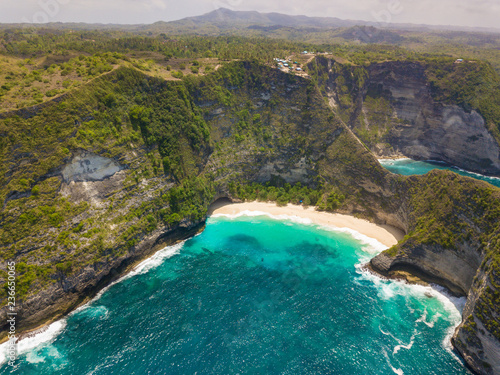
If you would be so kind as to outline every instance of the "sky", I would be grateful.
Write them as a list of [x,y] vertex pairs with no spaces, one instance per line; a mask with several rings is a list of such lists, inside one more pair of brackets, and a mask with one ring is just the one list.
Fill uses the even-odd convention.
[[62,22],[110,23],[133,24],[175,20],[186,17],[204,14],[222,7],[237,11],[254,10],[261,12],[276,12],[294,15],[321,16],[336,17],[343,19],[363,20],[384,23],[407,23],[480,27],[499,27],[500,11],[500,0],[295,0],[279,1],[257,0],[54,0],[0,0],[0,22],[29,23]]

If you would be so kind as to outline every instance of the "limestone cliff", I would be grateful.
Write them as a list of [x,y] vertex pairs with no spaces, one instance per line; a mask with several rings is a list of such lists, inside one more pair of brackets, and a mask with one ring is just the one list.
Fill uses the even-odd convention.
[[[398,276],[400,271],[408,272],[428,281],[445,286],[454,294],[467,296],[467,304],[462,321],[453,338],[454,345],[475,372],[487,374],[500,373],[499,351],[500,339],[499,308],[500,304],[499,243],[500,223],[499,190],[487,184],[459,178],[452,173],[434,171],[425,176],[402,179],[391,189],[392,197],[399,198],[397,212],[386,207],[374,214],[403,229],[407,235],[397,246],[374,258],[370,264],[372,269],[386,276]],[[307,66],[310,72],[317,80],[322,93],[327,99],[330,106],[377,157],[404,156],[419,160],[438,160],[484,174],[500,174],[500,149],[494,126],[487,124],[484,117],[474,110],[465,106],[439,100],[427,63],[406,61],[374,63],[366,67],[345,66],[327,58],[318,58]],[[379,179],[377,188],[391,186]],[[383,216],[392,211],[392,216]]]
[[[323,89],[330,102],[343,117],[345,121],[353,130],[371,149],[379,157],[405,156],[417,160],[439,160],[469,170],[484,174],[500,175],[500,147],[498,141],[490,132],[484,118],[475,110],[437,100],[433,94],[433,87],[425,64],[416,62],[391,62],[375,63],[365,68],[346,68],[330,60],[318,59],[316,68],[323,77]],[[328,71],[328,79],[323,75]]]
[[[68,312],[138,260],[150,254],[160,246],[184,238],[203,225],[209,203],[220,196],[228,196],[227,184],[232,181],[268,181],[275,178],[317,186],[319,173],[318,162],[343,131],[310,82],[257,65],[240,65],[235,67],[238,74],[253,70],[258,84],[247,85],[224,81],[234,78],[232,72],[220,71],[220,80],[208,86],[202,81],[186,88],[178,83],[151,79],[133,70],[122,69],[91,84],[62,103],[58,102],[43,106],[34,117],[9,116],[1,125],[4,132],[9,132],[13,143],[5,146],[10,153],[4,154],[2,195],[4,199],[0,233],[3,259],[14,259],[18,265],[18,330],[23,331]],[[123,107],[104,108],[99,100],[105,87],[110,95],[120,95]],[[16,140],[26,139],[22,133],[39,135],[19,145]],[[213,98],[212,85],[223,92],[223,98]],[[142,94],[144,106],[128,100]],[[0,310],[0,318],[7,316],[4,304]],[[11,131],[15,123],[20,133]],[[97,107],[103,115],[96,115]],[[204,142],[210,136],[210,145]]]
[[[500,278],[498,258],[500,246],[498,239],[500,231],[500,190],[478,180],[471,184],[469,180],[460,178],[450,172],[434,171],[418,179],[412,177],[407,180],[413,186],[405,199],[408,210],[407,223],[407,236],[397,245],[372,259],[370,263],[372,269],[386,276],[396,276],[399,270],[409,272],[427,281],[445,286],[455,294],[467,297],[467,303],[463,313],[463,320],[454,334],[452,342],[472,369],[481,374],[498,374],[500,369],[500,356],[499,293]],[[431,207],[435,214],[426,217]],[[455,188],[445,187],[446,184]]]
[[[0,133],[5,134],[0,169],[2,208],[0,219],[0,246],[3,260],[16,260],[19,274],[18,279],[20,330],[26,330],[68,312],[81,301],[94,293],[137,260],[146,256],[163,244],[185,237],[202,226],[210,203],[218,197],[231,197],[230,186],[235,182],[242,184],[280,180],[291,183],[299,182],[318,192],[325,201],[332,192],[344,197],[337,210],[401,228],[408,235],[399,246],[372,262],[384,272],[400,266],[429,275],[458,293],[469,294],[468,311],[474,312],[485,328],[485,335],[481,333],[482,326],[472,327],[468,337],[460,327],[454,343],[466,359],[479,372],[487,373],[485,362],[495,369],[496,361],[489,348],[498,343],[495,327],[488,325],[498,317],[498,303],[487,304],[488,308],[481,307],[498,284],[499,192],[485,183],[443,172],[408,178],[391,174],[381,167],[374,156],[340,120],[325,102],[314,82],[254,63],[234,62],[205,77],[169,82],[146,76],[134,69],[120,68],[66,96],[64,100],[46,105],[29,118],[12,113],[0,122]],[[467,338],[481,341],[483,348],[481,353],[468,344]],[[489,284],[479,280],[476,272],[478,268],[490,279]],[[5,282],[5,269],[0,268],[1,282]],[[0,309],[0,318],[6,314],[4,303]],[[331,104],[343,101],[332,95]],[[0,297],[5,304],[5,291],[2,287]],[[491,332],[490,342],[482,339]],[[471,161],[478,158],[472,149]]]
[[[467,363],[478,373],[496,374],[500,373],[500,343],[498,337],[498,323],[500,319],[497,309],[498,303],[500,302],[499,293],[498,274],[491,270],[491,261],[485,261],[476,275],[471,287],[463,314],[463,320],[456,330],[452,340],[453,344],[464,357]],[[494,274],[493,278],[490,273]]]

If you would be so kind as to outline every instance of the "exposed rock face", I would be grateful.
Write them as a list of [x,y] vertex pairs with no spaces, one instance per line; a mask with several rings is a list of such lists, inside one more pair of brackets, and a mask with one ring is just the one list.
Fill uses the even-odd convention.
[[[468,113],[462,108],[456,105],[446,105],[434,102],[430,92],[430,86],[425,76],[423,67],[417,64],[393,63],[375,65],[369,69],[369,76],[364,97],[371,95],[377,96],[376,92],[390,103],[393,110],[393,116],[405,122],[392,121],[392,126],[388,133],[383,138],[392,146],[392,150],[385,150],[382,145],[379,152],[383,154],[388,153],[402,154],[417,160],[440,160],[466,169],[488,174],[500,174],[500,146],[486,128],[484,119],[475,111]],[[363,101],[362,111],[366,114],[366,126],[370,128],[370,110]]]
[[475,111],[467,112],[462,107],[436,102],[432,96],[430,83],[426,75],[425,66],[411,62],[388,62],[373,64],[366,68],[366,77],[360,81],[349,82],[351,73],[335,69],[336,63],[330,60],[318,59],[319,74],[328,73],[328,80],[323,82],[325,89],[324,94],[328,99],[331,107],[337,111],[356,134],[380,157],[403,156],[418,160],[439,160],[469,170],[484,174],[500,175],[500,146],[488,130],[482,117]]
[[95,205],[99,205],[103,199],[107,198],[116,192],[122,189],[124,180],[126,177],[125,171],[120,171],[100,181],[70,181],[69,183],[63,182],[61,186],[61,194],[76,203],[83,202],[81,201],[89,202]]
[[[469,115],[461,108],[457,106],[439,105],[435,104],[431,116],[427,117],[420,113],[411,126],[398,126],[392,129],[389,138],[396,149],[396,151],[415,159],[426,160],[441,160],[456,165],[458,161],[461,167],[478,171],[484,173],[496,174],[500,171],[499,146],[486,128],[483,118],[474,110]],[[474,155],[470,155],[468,150],[475,150]]]
[[[399,255],[395,257],[390,257],[383,253],[376,257],[370,262],[371,268],[385,276],[396,276],[398,271],[406,271],[426,281],[443,285],[456,294],[467,296],[467,301],[462,316],[462,321],[456,329],[452,339],[452,343],[472,369],[478,374],[500,374],[500,341],[490,332],[491,326],[486,328],[478,315],[485,314],[484,309],[496,309],[499,301],[489,301],[497,305],[489,306],[484,303],[486,289],[492,291],[493,295],[498,292],[490,276],[482,269],[478,270],[477,262],[479,257],[474,250],[461,254],[464,258],[460,259],[454,251],[440,252],[435,249],[425,249],[406,255]],[[498,321],[498,313],[492,312],[493,318]]]
[[63,168],[62,173],[65,182],[77,181],[99,181],[111,176],[122,169],[124,168],[111,159],[87,152],[81,152],[74,157],[69,164],[68,164]]
[[123,188],[123,182],[126,177],[124,166],[109,158],[104,157],[85,151],[81,151],[73,157],[71,161],[62,168],[63,182],[61,186],[61,194],[76,203],[86,201],[96,206],[100,206],[102,201]]
[[[421,191],[431,180],[448,182],[437,197],[443,201],[441,207],[453,207],[452,221],[459,217],[463,228],[471,227],[474,235],[495,231],[483,222],[475,224],[487,209],[466,206],[466,200],[472,197],[487,203],[500,201],[500,196],[494,192],[480,197],[476,195],[476,181],[457,177],[450,171],[409,178],[392,175],[381,167],[373,155],[333,114],[309,81],[264,67],[252,79],[252,83],[238,88],[228,84],[226,88],[239,100],[233,107],[211,98],[204,101],[202,94],[190,93],[194,103],[202,109],[215,148],[200,149],[203,157],[194,158],[195,153],[187,141],[180,151],[186,151],[186,159],[192,173],[202,174],[214,184],[215,198],[227,197],[231,182],[266,182],[276,176],[290,183],[299,182],[314,188],[323,183],[347,196],[340,210],[401,228],[407,234],[404,245],[392,256],[383,253],[372,261],[373,268],[386,275],[397,269],[407,270],[447,286],[456,293],[469,296],[463,322],[454,337],[455,346],[477,372],[488,374],[498,372],[498,340],[484,321],[498,322],[497,287],[500,277],[489,269],[481,248],[490,238],[470,240],[465,236],[461,244],[453,248],[437,244],[423,245],[423,241],[412,242],[419,219],[441,213],[434,206],[412,205],[412,190]],[[29,261],[37,265],[57,265],[49,281],[28,295],[22,303],[19,329],[28,329],[68,312],[86,297],[90,296],[138,259],[148,255],[162,243],[186,237],[202,225],[203,219],[190,220],[188,216],[169,221],[172,215],[157,220],[150,212],[159,213],[170,203],[167,193],[180,183],[160,169],[158,149],[137,141],[134,146],[121,147],[115,142],[103,150],[118,154],[116,160],[81,151],[68,163],[52,170],[54,202],[82,202],[83,208],[68,204],[76,213],[70,219],[50,227],[42,233],[34,233],[18,250],[9,242],[4,249],[13,248],[16,257],[35,255]],[[428,152],[429,158],[450,158],[449,163],[466,167],[454,158],[461,157],[479,168],[480,160],[487,157],[492,163],[484,162],[492,171],[496,165],[488,150],[487,134],[477,114],[468,114],[457,107],[428,102],[429,94],[422,71],[417,64],[402,66],[377,64],[357,97],[352,119],[364,116],[370,128],[376,110],[366,97],[381,98],[389,103],[389,115],[382,111],[381,119],[394,119],[382,141],[395,134],[394,148],[375,144],[383,152]],[[459,149],[471,144],[462,141],[473,122],[478,149]],[[328,100],[341,111],[344,105],[332,81]],[[248,132],[237,140],[235,134],[251,121],[257,131]],[[13,200],[30,198],[31,189],[9,197]],[[449,202],[448,185],[458,191],[454,202]],[[154,95],[168,87],[162,85],[148,88]],[[48,253],[44,261],[36,256],[41,248]],[[39,192],[41,198],[50,193],[50,185]],[[6,305],[0,309],[0,318],[5,323]],[[492,305],[484,306],[485,296],[491,294]],[[75,263],[67,265],[68,254],[75,255]],[[495,212],[489,212],[489,222],[496,222]],[[436,218],[437,223],[444,228],[445,218]],[[140,76],[134,85],[142,85],[145,78]],[[359,133],[358,123],[350,122],[353,129]],[[31,166],[12,162],[18,169]],[[459,190],[467,181],[471,190]],[[457,140],[450,132],[459,128]],[[241,114],[241,109],[248,109],[248,115]],[[247,119],[245,124],[239,123],[242,117]],[[0,334],[7,333],[4,325]]]
[[[159,160],[158,150],[135,141],[133,146],[100,150],[117,155],[113,160],[88,151],[78,150],[71,160],[51,170],[51,178],[58,179],[56,197],[64,196],[68,202],[85,205],[85,210],[53,230],[55,241],[49,238],[47,233],[35,233],[38,249],[48,243],[57,248],[58,233],[64,230],[72,236],[81,238],[79,244],[66,244],[63,255],[78,253],[77,261],[70,263],[71,271],[65,271],[65,258],[60,255],[54,263],[60,264],[60,270],[52,274],[49,282],[20,301],[18,330],[22,331],[33,328],[49,320],[63,315],[115,278],[137,260],[149,255],[161,245],[190,235],[203,225],[204,218],[194,219],[183,217],[174,222],[153,219],[152,229],[133,236],[129,235],[131,227],[145,225],[148,219],[140,210],[168,193],[171,188],[179,183],[163,172],[155,173],[150,159]],[[314,166],[327,147],[334,142],[342,130],[336,126],[329,127],[328,116],[332,114],[315,91],[309,99],[314,116],[304,117],[299,108],[307,99],[306,90],[309,81],[296,79],[289,81],[289,75],[269,70],[274,76],[272,86],[247,92],[245,88],[235,95],[246,95],[254,104],[250,118],[265,111],[272,112],[265,103],[272,98],[293,101],[290,105],[280,107],[268,116],[262,115],[262,125],[268,132],[270,145],[258,144],[251,138],[236,145],[230,137],[235,131],[235,117],[234,110],[215,101],[199,102],[199,106],[207,109],[205,116],[212,132],[211,137],[218,141],[228,140],[227,146],[219,147],[218,152],[207,152],[206,159],[200,159],[199,168],[206,173],[213,173],[219,192],[214,199],[222,196],[227,197],[227,179],[234,179],[236,175],[242,181],[269,181],[274,175],[292,183],[300,181],[306,184],[313,184],[318,173]],[[281,140],[279,136],[289,132],[302,136],[300,144],[292,139]],[[98,221],[100,232],[96,235],[84,236],[92,230],[92,220]],[[7,316],[5,305],[0,310],[0,318]],[[81,251],[85,245],[93,246],[91,251]],[[1,326],[0,337],[5,336],[5,326]],[[287,124],[287,132],[282,132],[283,123]],[[29,254],[30,249],[23,249],[24,253]],[[168,207],[168,201],[161,201],[164,205]],[[162,208],[159,202],[158,211]]]
[[[485,292],[489,291],[494,295],[498,293],[498,289],[494,284],[491,277],[485,271],[482,267],[475,278],[469,293],[466,305],[463,312],[463,319],[461,323],[457,328],[452,339],[453,344],[462,354],[471,368],[479,373],[490,374],[500,374],[500,342],[489,331],[485,326],[478,315],[484,314],[484,309],[495,308],[495,306],[487,306],[481,302]],[[497,298],[491,302],[498,306],[500,302]],[[499,314],[494,314],[497,324],[500,320]]]
[[[498,291],[491,273],[484,272],[484,263],[480,268],[480,263],[483,257],[473,248],[464,248],[456,250],[443,249],[436,246],[421,246],[400,252],[394,257],[383,253],[372,259],[370,263],[371,269],[387,277],[398,277],[398,271],[405,271],[426,281],[444,286],[457,295],[467,296],[467,301],[462,316],[462,321],[456,329],[451,342],[472,369],[478,374],[500,374],[500,341],[492,334],[491,330],[497,323],[491,323],[499,319],[498,310]],[[483,323],[484,319],[489,323],[487,328]]]
[[[109,262],[104,261],[87,266],[71,276],[61,275],[57,281],[22,303],[22,308],[18,309],[18,317],[22,329],[31,329],[50,319],[58,318],[68,313],[85,300],[91,298],[102,288],[117,278],[138,260],[152,254],[163,247],[192,236],[202,228],[202,222],[184,223],[173,230],[166,227],[161,227],[141,239],[140,243],[129,253],[113,259]],[[5,322],[6,318],[6,309],[2,308],[0,312],[0,316]]]
[[420,246],[412,249],[406,254],[392,258],[382,254],[378,257],[374,258],[371,263],[374,269],[383,274],[389,275],[391,271],[399,270],[408,271],[432,282],[444,285],[455,294],[465,296],[467,295],[482,258],[473,248],[468,251],[458,251],[445,249],[441,249],[436,246]]
[[[439,175],[448,180],[443,184],[451,184],[456,177],[451,172],[441,173],[435,171],[421,177],[420,185],[414,188],[414,195],[404,199],[407,203],[404,207],[408,214],[400,216],[406,223],[406,237],[395,246],[372,259],[370,265],[373,270],[385,276],[398,278],[401,271],[410,273],[425,281],[442,285],[448,288],[452,293],[467,297],[467,303],[462,315],[462,321],[456,330],[451,342],[473,370],[481,374],[498,374],[500,369],[500,275],[496,258],[499,250],[498,234],[499,230],[498,204],[500,197],[500,191],[481,181],[467,187],[467,180],[460,180],[460,186],[443,194],[433,194],[439,185],[434,183]],[[429,207],[440,207],[443,213],[436,212],[425,220],[440,222],[437,226],[423,224],[418,212],[426,211]],[[438,240],[433,234],[448,230],[448,241]],[[481,203],[481,196],[488,196],[494,199],[485,204]],[[413,175],[407,181],[419,181]],[[453,207],[448,212],[445,207]]]

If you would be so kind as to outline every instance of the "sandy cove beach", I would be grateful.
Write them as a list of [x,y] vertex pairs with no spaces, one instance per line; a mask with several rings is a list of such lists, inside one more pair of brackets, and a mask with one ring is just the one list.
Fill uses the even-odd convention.
[[395,245],[398,241],[404,237],[404,233],[400,229],[387,225],[378,225],[362,219],[356,218],[354,216],[316,211],[313,207],[307,207],[289,204],[283,207],[278,206],[274,203],[256,202],[233,203],[225,202],[217,202],[211,206],[210,213],[212,215],[220,214],[231,215],[235,215],[245,211],[258,211],[267,213],[274,216],[282,215],[293,216],[311,220],[314,223],[326,226],[340,228],[348,228],[378,241],[388,247]]

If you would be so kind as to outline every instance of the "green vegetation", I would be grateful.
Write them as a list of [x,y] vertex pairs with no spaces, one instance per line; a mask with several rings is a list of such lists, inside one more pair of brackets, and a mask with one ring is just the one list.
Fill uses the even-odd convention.
[[[325,96],[330,92],[327,87],[334,90],[337,109],[340,118],[354,129],[356,134],[367,146],[371,148],[380,143],[389,144],[390,129],[404,121],[393,117],[393,109],[389,100],[393,99],[390,92],[381,90],[380,85],[370,84],[370,76],[377,68],[372,60],[371,65],[363,66],[354,66],[349,63],[333,63],[330,69],[326,57],[319,57],[308,64],[308,71]],[[457,63],[455,58],[440,56],[430,56],[426,54],[413,54],[410,60],[418,65],[405,73],[408,77],[413,74],[418,77],[422,72],[430,83],[432,99],[440,103],[460,105],[467,113],[474,109],[485,119],[487,127],[491,134],[500,142],[500,76],[489,63],[476,60]],[[388,69],[393,69],[401,75],[405,68],[400,65],[383,62]],[[366,54],[372,58],[371,53]]]
[[275,202],[279,205],[285,205],[289,203],[296,204],[300,204],[306,206],[315,206],[322,197],[323,195],[320,190],[311,189],[298,183],[294,184],[293,186],[277,178],[275,181],[270,181],[263,185],[258,183],[241,184],[229,183],[229,192],[235,197],[245,201],[254,201],[256,200],[265,202],[270,201]]
[[159,212],[161,217],[167,224],[172,225],[178,224],[182,220],[188,220],[192,222],[203,220],[206,215],[208,206],[211,202],[215,194],[213,183],[203,178],[197,177],[187,179],[180,185],[169,190],[167,195],[161,198],[168,200],[169,205],[168,209],[163,209]]
[[97,53],[91,56],[80,55],[59,63],[51,63],[50,57],[25,59],[6,57],[0,57],[0,102],[3,110],[19,108],[38,104],[66,92],[72,88],[77,87],[81,84],[110,71],[119,64],[127,60],[126,56],[116,53]]
[[480,61],[475,60],[457,64],[452,60],[448,58],[434,59],[428,66],[427,70],[427,74],[430,80],[434,97],[438,100],[447,103],[454,103],[459,105],[468,111],[475,110],[479,112],[487,122],[488,128],[500,143],[500,77],[490,64]]
[[[499,193],[497,189],[486,184],[478,184],[469,178],[458,183],[459,177],[452,172],[432,171],[414,185],[410,191],[412,210],[412,215],[415,219],[415,224],[409,232],[410,241],[415,244],[422,243],[429,245],[439,245],[445,248],[457,249],[460,244],[469,242],[483,245],[499,223],[500,217],[500,200],[496,199]],[[481,233],[473,228],[482,228]],[[482,214],[471,215],[474,211]],[[467,201],[463,201],[464,196],[468,197]]]
[[492,286],[486,286],[475,307],[474,312],[487,329],[500,340],[500,327],[497,322],[500,281],[500,231],[500,190],[487,184],[468,178],[464,178],[449,171],[441,171],[435,170],[419,178],[411,177],[408,182],[411,186],[408,199],[411,207],[409,221],[411,225],[408,230],[407,236],[395,246],[384,253],[390,256],[405,254],[418,253],[421,247],[429,247],[437,249],[444,248],[459,253],[467,249],[474,249],[480,254],[484,254],[484,260],[480,270],[489,274],[488,282]]
[[[214,173],[204,174],[204,167],[215,146],[218,163],[223,163],[234,143],[250,148],[254,154],[273,158],[273,149],[293,146],[297,151],[291,163],[313,154],[313,148],[322,145],[309,144],[304,136],[308,131],[300,123],[310,119],[292,110],[293,117],[274,117],[273,109],[290,99],[279,95],[260,108],[251,103],[252,93],[271,89],[265,78],[268,73],[279,75],[280,84],[298,85],[296,77],[280,74],[256,63],[237,62],[225,66],[206,77],[185,77],[183,81],[166,81],[143,74],[133,67],[121,67],[92,81],[68,94],[64,99],[36,109],[36,115],[28,118],[13,115],[0,121],[0,130],[5,136],[2,140],[2,182],[0,195],[6,204],[1,213],[0,242],[3,260],[14,259],[29,265],[19,276],[25,286],[18,295],[21,299],[62,278],[70,277],[83,267],[105,261],[109,262],[125,253],[139,243],[143,237],[160,227],[174,228],[181,223],[201,221],[205,216],[207,208],[215,193]],[[92,201],[75,201],[60,195],[64,184],[60,176],[50,177],[51,172],[67,162],[81,148],[129,165],[122,186],[96,206]],[[205,119],[211,110],[197,105],[204,102],[217,102],[225,106],[232,131],[229,137],[216,131]],[[294,186],[285,196],[276,192],[278,202],[295,201],[301,196],[307,204],[316,204],[321,197],[319,192],[307,187]],[[340,206],[342,195],[328,194],[324,196],[323,209],[332,210]],[[305,91],[297,91],[294,105],[313,105]],[[324,122],[328,119],[326,109],[315,121],[322,132],[328,132]],[[245,180],[235,175],[227,182]],[[293,126],[282,127],[286,121],[292,121]],[[153,198],[144,200],[144,193]]]
[[256,37],[248,38],[236,36],[203,37],[195,36],[176,36],[172,38],[163,33],[152,36],[145,36],[119,31],[110,31],[105,33],[98,31],[70,31],[42,30],[35,28],[23,28],[0,31],[0,51],[8,55],[26,58],[35,58],[39,56],[51,55],[61,58],[77,52],[92,55],[97,53],[106,52],[126,54],[132,57],[142,55],[158,61],[161,57],[163,61],[175,58],[187,58],[186,63],[200,63],[199,58],[217,58],[222,60],[243,59],[258,59],[262,61],[271,61],[275,54],[284,55],[294,52],[298,53],[311,45]]
[[[398,212],[409,230],[404,240],[386,252],[393,257],[424,246],[457,251],[467,244],[485,254],[484,270],[491,276],[490,289],[485,288],[477,316],[498,338],[498,327],[494,323],[498,305],[500,200],[498,190],[484,183],[456,176],[451,172],[432,172],[425,176],[408,178],[389,174],[379,165],[367,147],[383,141],[392,124],[390,105],[382,93],[367,85],[369,68],[374,62],[411,61],[420,64],[432,83],[432,93],[436,99],[479,111],[487,120],[492,134],[499,125],[498,77],[491,65],[479,61],[454,65],[454,56],[431,56],[393,45],[314,45],[253,37],[172,37],[158,33],[148,36],[120,31],[55,31],[34,29],[0,31],[0,101],[3,110],[15,110],[0,115],[0,197],[4,205],[0,214],[0,243],[2,260],[15,259],[19,267],[19,297],[22,301],[60,280],[72,280],[86,267],[116,266],[122,259],[141,253],[138,244],[179,227],[190,227],[204,220],[213,197],[229,195],[234,198],[316,206],[319,210],[348,212],[371,220]],[[109,181],[95,183],[97,192],[63,181],[59,170],[82,150],[113,159],[124,168]],[[283,73],[272,67],[272,58],[298,54],[303,49],[329,52],[336,63],[329,67],[327,59],[296,55],[310,78]],[[333,84],[339,93],[336,114],[325,103],[328,85]],[[357,100],[365,92],[367,115],[359,114]],[[342,122],[355,125],[362,142],[355,138]],[[5,270],[0,269],[0,283],[5,280]],[[5,288],[1,288],[0,299],[5,303]],[[293,185],[283,179],[300,182]]]

